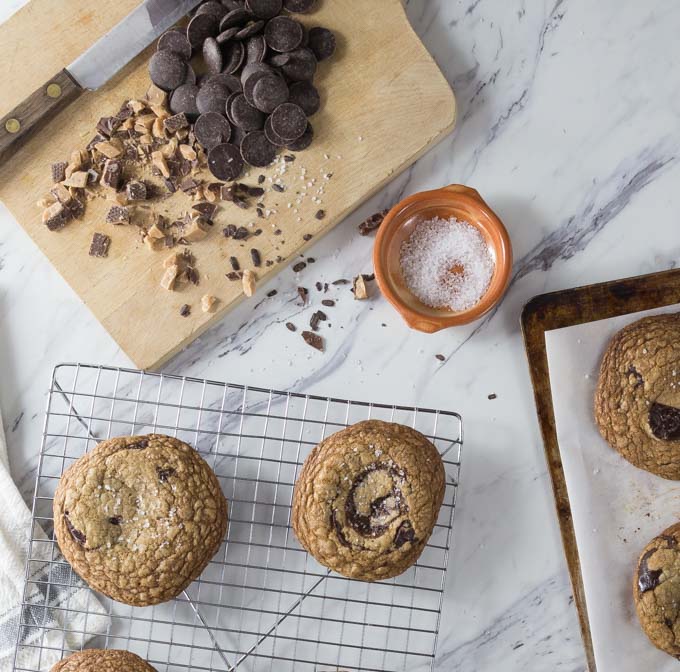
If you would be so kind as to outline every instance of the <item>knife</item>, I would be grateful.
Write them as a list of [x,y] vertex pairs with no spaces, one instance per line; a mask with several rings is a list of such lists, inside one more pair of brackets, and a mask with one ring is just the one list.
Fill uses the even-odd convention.
[[112,29],[72,63],[49,80],[0,120],[0,161],[6,160],[41,127],[87,90],[97,90],[154,40],[201,2],[201,0],[145,0]]

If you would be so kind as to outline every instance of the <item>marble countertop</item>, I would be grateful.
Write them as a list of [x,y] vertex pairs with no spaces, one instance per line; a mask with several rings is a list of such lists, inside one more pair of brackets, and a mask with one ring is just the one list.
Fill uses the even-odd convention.
[[[680,254],[675,194],[680,180],[678,117],[680,110],[680,72],[677,67],[680,8],[673,0],[634,2],[571,0],[508,3],[497,0],[406,0],[407,10],[414,26],[455,89],[459,106],[458,130],[345,221],[309,252],[317,259],[309,282],[371,272],[371,239],[358,236],[356,226],[364,217],[412,192],[458,181],[475,187],[504,220],[512,236],[516,257],[512,285],[499,310],[480,323],[427,336],[411,331],[379,296],[368,302],[344,301],[335,311],[324,356],[312,351],[285,330],[284,323],[301,312],[291,297],[297,284],[293,272],[285,271],[261,292],[280,290],[272,300],[246,302],[163,369],[168,372],[276,388],[456,410],[464,416],[466,435],[460,493],[437,660],[438,671],[584,671],[585,662],[536,419],[519,326],[520,309],[531,296],[550,290],[675,267]],[[80,361],[122,365],[131,364],[8,213],[0,208],[0,402],[8,438],[11,471],[27,500],[32,490],[49,377],[56,362]]]

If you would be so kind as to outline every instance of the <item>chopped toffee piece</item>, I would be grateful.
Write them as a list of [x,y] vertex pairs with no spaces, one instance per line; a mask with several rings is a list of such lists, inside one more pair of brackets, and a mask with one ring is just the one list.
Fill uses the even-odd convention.
[[42,220],[43,224],[51,231],[59,230],[65,226],[69,219],[68,211],[65,208],[60,202],[56,202],[43,211]]
[[110,188],[117,191],[120,187],[122,179],[122,166],[121,162],[115,159],[110,159],[106,161],[101,177],[101,184],[106,187]]
[[302,337],[307,344],[316,349],[322,352],[324,351],[324,339],[319,335],[311,331],[302,331]]
[[204,313],[211,313],[215,312],[218,302],[217,298],[211,295],[204,295],[201,300],[201,308]]
[[66,179],[66,171],[67,163],[62,161],[60,162],[56,162],[51,164],[51,175],[53,183],[60,183]]
[[87,171],[74,171],[67,179],[62,182],[65,187],[79,188],[81,189],[86,187],[89,181],[89,177]]
[[256,277],[254,272],[247,268],[243,273],[242,280],[243,289],[244,293],[247,297],[252,297],[255,291],[256,285]]
[[176,282],[180,272],[180,267],[176,264],[167,267],[161,279],[160,284],[161,287],[169,291],[173,291],[175,287]]
[[217,209],[217,205],[213,203],[205,202],[200,202],[192,205],[192,209],[195,210],[205,217],[208,220],[212,220]]
[[365,280],[363,275],[359,275],[354,279],[353,284],[353,290],[355,299],[360,300],[364,300],[368,298],[368,295]]
[[106,218],[106,222],[110,224],[115,224],[117,225],[130,223],[130,213],[128,207],[115,205],[109,209]]
[[95,232],[92,239],[89,252],[90,256],[103,258],[108,256],[109,247],[112,239],[106,234]]
[[175,133],[180,129],[188,127],[189,123],[186,115],[184,112],[180,112],[169,117],[165,118],[163,123],[165,131],[169,133]]
[[129,201],[142,201],[146,200],[148,196],[147,191],[147,187],[145,183],[139,180],[130,180],[126,185],[126,194]]

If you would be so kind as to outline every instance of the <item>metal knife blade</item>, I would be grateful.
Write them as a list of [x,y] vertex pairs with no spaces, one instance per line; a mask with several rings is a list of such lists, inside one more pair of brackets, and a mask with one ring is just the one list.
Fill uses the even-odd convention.
[[69,73],[82,88],[96,90],[104,84],[154,40],[201,2],[201,0],[146,0],[67,67]]

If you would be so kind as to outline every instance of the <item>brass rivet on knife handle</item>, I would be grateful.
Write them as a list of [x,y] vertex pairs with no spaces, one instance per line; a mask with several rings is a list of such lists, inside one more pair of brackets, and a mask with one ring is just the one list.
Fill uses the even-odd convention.
[[83,90],[70,75],[66,68],[37,89],[27,98],[0,120],[0,162],[10,158],[35,132],[40,130],[71,102],[75,100]]
[[60,85],[56,83],[51,83],[47,86],[46,91],[47,95],[51,98],[59,98],[62,93],[62,89]]

